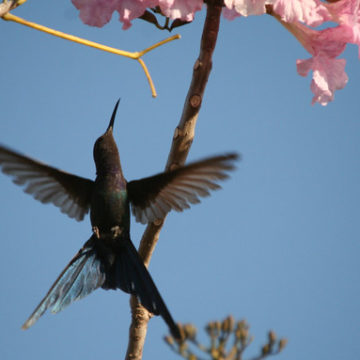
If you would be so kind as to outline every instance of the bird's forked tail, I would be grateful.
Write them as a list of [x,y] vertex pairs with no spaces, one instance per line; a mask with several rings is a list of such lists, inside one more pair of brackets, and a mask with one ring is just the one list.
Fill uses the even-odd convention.
[[180,332],[165,304],[152,278],[129,238],[119,238],[112,241],[116,246],[107,246],[103,239],[98,239],[94,234],[70,262],[56,280],[46,295],[22,327],[24,329],[29,329],[44,313],[49,308],[53,314],[59,312],[76,300],[83,298],[99,287],[106,289],[115,289],[119,288],[126,292],[136,296],[140,302],[147,310],[156,315],[161,315],[175,338],[180,338]]

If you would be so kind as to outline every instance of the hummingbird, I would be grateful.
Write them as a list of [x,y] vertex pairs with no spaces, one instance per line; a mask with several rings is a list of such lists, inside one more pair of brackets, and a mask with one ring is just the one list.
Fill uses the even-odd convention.
[[52,203],[71,218],[81,221],[89,211],[92,228],[92,235],[61,273],[43,299],[23,325],[22,329],[29,329],[49,308],[53,314],[61,311],[73,302],[84,297],[100,287],[106,290],[119,289],[136,296],[140,303],[150,312],[163,318],[175,338],[181,338],[179,329],[164,302],[148,270],[145,266],[130,238],[130,208],[137,221],[146,224],[164,218],[166,214],[172,210],[180,212],[194,204],[200,202],[199,197],[209,196],[211,190],[220,189],[219,181],[228,177],[228,172],[234,169],[234,161],[238,159],[238,154],[232,153],[212,157],[138,180],[127,182],[122,171],[119,153],[113,135],[113,129],[120,98],[116,104],[106,131],[94,144],[93,156],[96,167],[96,176],[95,181],[65,172],[14,151],[0,144],[0,167],[2,172],[12,177],[14,184],[24,186],[24,191],[43,203]]

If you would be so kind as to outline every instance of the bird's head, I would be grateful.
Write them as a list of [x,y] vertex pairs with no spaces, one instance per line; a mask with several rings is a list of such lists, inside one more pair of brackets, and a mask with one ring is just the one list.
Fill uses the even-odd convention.
[[114,171],[118,171],[120,169],[120,160],[117,146],[114,139],[113,134],[113,128],[117,110],[120,100],[120,98],[116,104],[114,109],[107,129],[104,134],[97,139],[94,145],[93,155],[96,166],[97,174],[101,173]]

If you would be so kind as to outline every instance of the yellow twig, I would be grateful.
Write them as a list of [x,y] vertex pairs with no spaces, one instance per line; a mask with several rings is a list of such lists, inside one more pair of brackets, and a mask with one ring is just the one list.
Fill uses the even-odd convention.
[[140,57],[154,49],[160,46],[177,39],[179,39],[182,37],[178,34],[176,34],[157,43],[143,50],[139,53],[139,57]]
[[172,36],[153,45],[139,52],[130,52],[122,50],[107,46],[91,41],[55,30],[36,23],[31,22],[14,15],[7,13],[2,16],[3,20],[12,21],[52,35],[58,37],[104,51],[136,60],[138,60],[144,71],[150,86],[153,97],[156,97],[156,91],[152,80],[149,72],[144,62],[141,58],[143,55],[156,48],[175,39],[179,39],[181,35],[176,35]]
[[141,58],[137,58],[138,61],[142,67],[144,71],[150,86],[152,94],[152,97],[154,97],[154,99],[157,95],[156,90],[149,72],[144,62]]

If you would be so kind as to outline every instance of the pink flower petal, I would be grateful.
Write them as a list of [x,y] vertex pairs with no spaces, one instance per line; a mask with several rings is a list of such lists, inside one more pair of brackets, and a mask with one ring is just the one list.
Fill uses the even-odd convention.
[[314,27],[318,26],[331,18],[330,14],[326,6],[319,0],[275,0],[273,4],[273,8],[275,12],[280,16],[283,21],[290,22],[294,22],[298,21]]
[[314,94],[312,101],[312,105],[317,102],[324,106],[333,100],[335,91],[341,89],[346,85],[348,78],[344,70],[346,62],[346,59],[334,59],[323,55],[319,55],[311,59],[303,60],[297,60],[297,67],[298,73],[302,76],[306,76],[310,70],[313,70],[313,78],[311,84],[311,89]]
[[233,20],[237,17],[238,17],[242,16],[234,9],[230,9],[226,7],[224,7],[222,11],[222,13],[225,19],[232,21]]
[[72,0],[72,2],[76,8],[80,11],[79,15],[82,21],[86,24],[92,26],[102,27],[109,22],[115,9],[116,0]]
[[360,0],[348,0],[346,1],[340,1],[326,5],[332,15],[334,21],[338,22],[346,31],[351,32],[350,39],[347,41],[356,44],[359,46],[359,58],[360,56]]
[[298,22],[293,23],[284,23],[284,25],[297,39],[310,54],[315,55],[323,53],[330,57],[338,57],[344,50],[351,34],[346,28],[339,26],[325,29],[320,31],[312,29]]
[[119,13],[121,22],[123,22],[123,29],[128,29],[131,25],[131,20],[135,19],[143,14],[147,7],[151,7],[157,5],[158,1],[156,0],[72,0],[73,4],[80,12],[80,17],[83,22],[88,25],[101,27],[110,21],[112,14],[116,9]]
[[227,9],[234,11],[239,14],[246,17],[246,16],[253,15],[261,15],[265,13],[266,12],[265,5],[266,3],[270,3],[273,1],[265,0],[224,0],[224,3]]
[[184,21],[193,21],[195,12],[201,10],[203,4],[203,0],[159,0],[158,2],[162,12],[164,15],[172,19],[180,19]]
[[341,0],[343,1],[339,1],[328,3],[324,3],[324,6],[326,6],[330,13],[334,22],[341,23],[342,21],[341,19],[343,15],[349,15],[358,14],[359,10],[359,0]]
[[296,61],[298,74],[304,77],[306,77],[311,69],[312,69],[313,63],[313,58],[309,58],[311,59],[302,60],[298,60]]
[[154,0],[116,0],[116,9],[119,14],[119,19],[123,24],[123,29],[125,30],[132,26],[131,20],[140,17],[145,11],[147,7],[152,7],[157,5],[158,1]]

